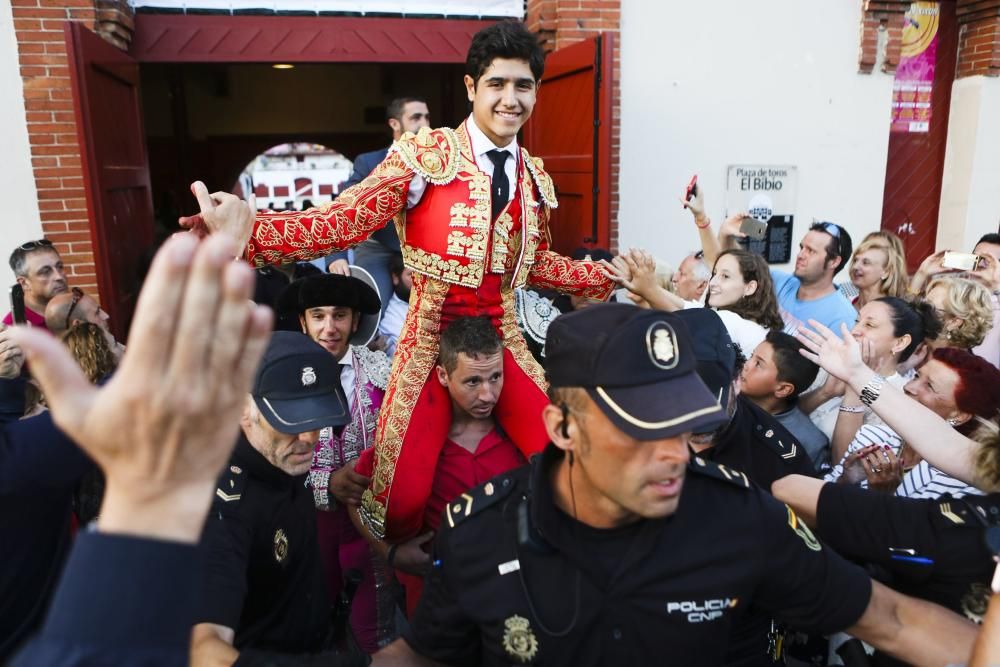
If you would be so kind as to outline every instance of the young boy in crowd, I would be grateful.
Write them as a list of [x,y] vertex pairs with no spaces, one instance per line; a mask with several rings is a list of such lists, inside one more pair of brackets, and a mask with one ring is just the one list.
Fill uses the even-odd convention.
[[769,412],[803,444],[817,470],[821,471],[830,468],[830,451],[828,439],[796,405],[799,395],[807,389],[816,378],[819,368],[799,353],[803,345],[791,335],[778,331],[771,331],[757,347],[745,365],[740,377],[741,393],[760,407]]

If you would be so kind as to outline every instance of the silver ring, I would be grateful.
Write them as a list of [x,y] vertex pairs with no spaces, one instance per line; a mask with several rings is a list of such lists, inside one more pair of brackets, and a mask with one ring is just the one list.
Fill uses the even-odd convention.
[[879,467],[872,466],[871,469],[873,473],[880,474],[881,472],[881,468]]

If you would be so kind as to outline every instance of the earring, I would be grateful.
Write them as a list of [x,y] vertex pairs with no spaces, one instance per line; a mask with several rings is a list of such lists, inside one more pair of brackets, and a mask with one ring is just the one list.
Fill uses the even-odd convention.
[[949,425],[953,427],[958,425],[958,419],[954,418],[950,418],[945,421],[949,424]]

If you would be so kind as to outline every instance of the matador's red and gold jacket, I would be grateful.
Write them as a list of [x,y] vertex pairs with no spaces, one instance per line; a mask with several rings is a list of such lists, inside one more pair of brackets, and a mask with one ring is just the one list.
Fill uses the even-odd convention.
[[[358,244],[391,220],[396,224],[405,264],[415,272],[448,283],[477,289],[486,273],[511,273],[513,288],[527,284],[597,299],[606,299],[615,287],[594,262],[576,262],[549,250],[548,222],[551,209],[558,207],[553,184],[541,161],[521,149],[520,185],[522,218],[521,233],[511,233],[512,219],[504,213],[491,223],[490,178],[477,167],[464,125],[455,130],[423,128],[415,135],[408,133],[395,143],[384,161],[368,176],[327,205],[301,212],[261,213],[257,218],[247,249],[247,260],[254,266],[317,258]],[[429,183],[419,203],[407,212],[406,205],[410,182],[418,174]]]

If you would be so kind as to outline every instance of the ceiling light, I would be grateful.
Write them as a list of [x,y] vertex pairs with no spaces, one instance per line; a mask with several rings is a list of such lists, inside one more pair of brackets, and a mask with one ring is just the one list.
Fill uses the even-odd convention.
[[293,64],[284,63],[280,63],[276,64],[272,64],[272,68],[280,70],[287,70],[295,68]]

